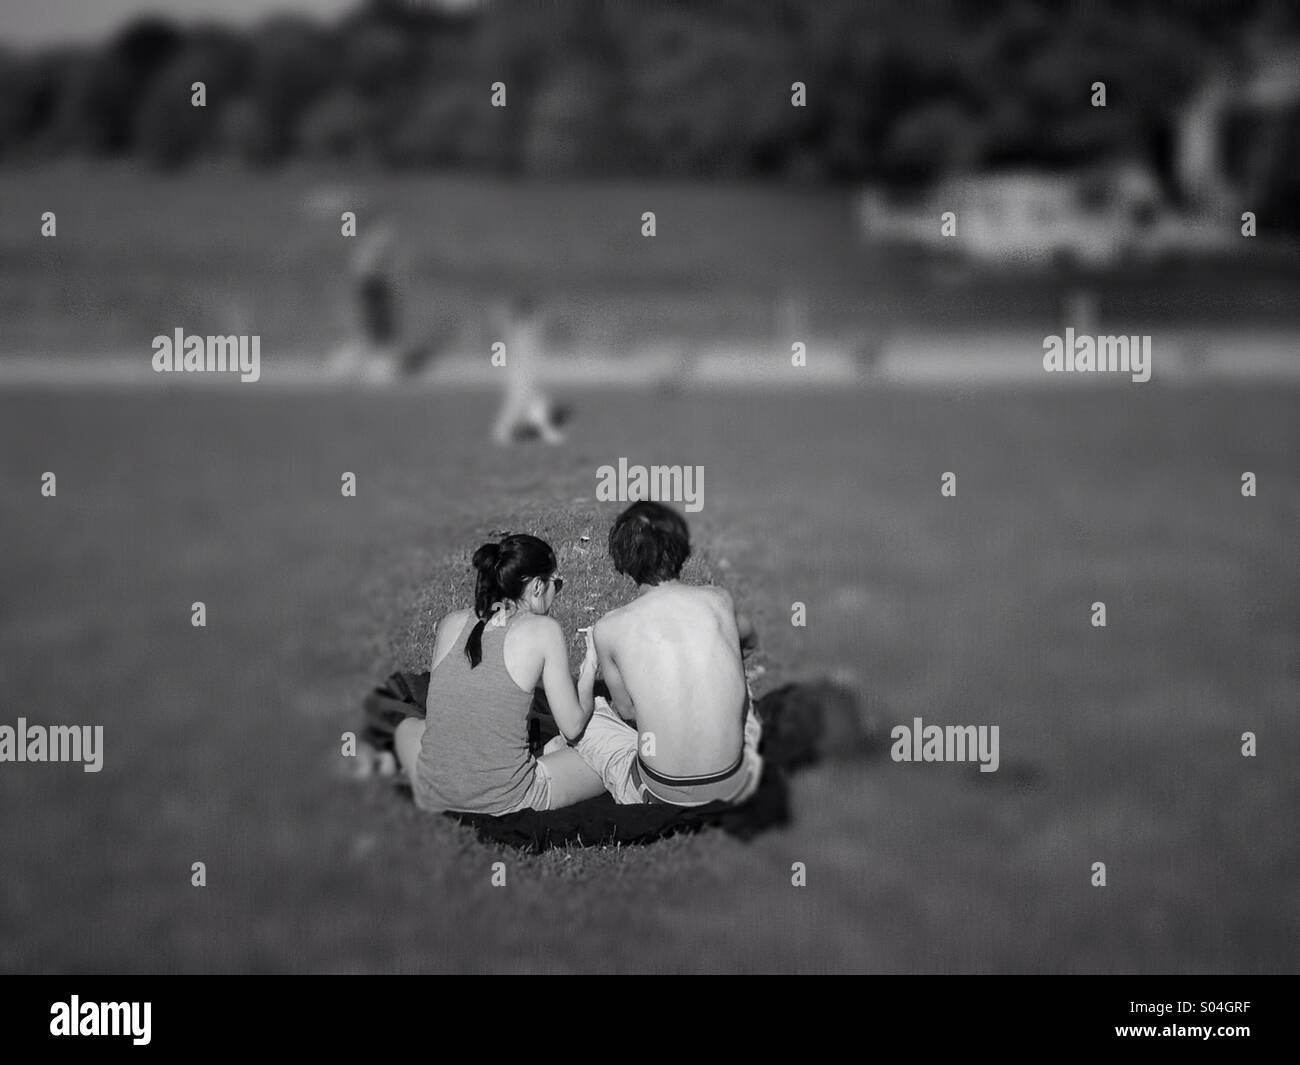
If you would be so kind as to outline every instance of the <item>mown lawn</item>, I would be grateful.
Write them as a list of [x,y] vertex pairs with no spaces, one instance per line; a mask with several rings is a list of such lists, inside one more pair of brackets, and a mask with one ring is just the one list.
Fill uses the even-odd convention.
[[[0,394],[0,632],[5,680],[3,722],[103,723],[106,767],[96,776],[70,766],[0,764],[0,968],[7,971],[842,970],[1294,971],[1300,932],[1300,732],[1299,421],[1294,390],[1140,388],[659,397],[579,394],[570,443],[558,449],[495,449],[485,441],[493,396],[387,392],[294,394],[199,386],[171,393],[8,391]],[[540,530],[560,546],[568,576],[560,618],[569,628],[623,592],[598,555],[616,505],[593,503],[597,466],[628,460],[705,465],[705,509],[692,520],[706,569],[732,585],[761,628],[768,683],[849,669],[902,721],[1001,725],[1001,771],[983,776],[959,765],[827,764],[794,779],[795,824],[746,844],[713,833],[636,850],[574,850],[524,858],[479,845],[462,829],[418,812],[384,784],[341,781],[339,742],[368,686],[394,666],[424,663],[432,619],[462,588],[464,555],[494,529]],[[1241,471],[1258,474],[1259,497],[1241,498]],[[40,498],[44,470],[58,472],[58,497]],[[340,496],[341,472],[358,474],[358,498]],[[944,470],[958,473],[958,497],[940,498]],[[1090,604],[1107,603],[1108,627],[1089,626]],[[1107,863],[1108,887],[1089,886],[1092,862]],[[1242,758],[1240,735],[1257,733],[1259,757]],[[507,887],[489,886],[495,860],[508,862]],[[807,604],[807,629],[789,625],[793,601]],[[193,601],[207,603],[207,628],[190,627]],[[195,860],[207,862],[207,888],[189,886]],[[807,888],[791,887],[792,862],[807,863]]]
[[[0,172],[0,355],[150,355],[152,337],[180,327],[191,333],[258,334],[264,356],[327,356],[356,325],[349,263],[358,243],[340,236],[342,210],[355,210],[361,235],[384,218],[394,227],[402,326],[414,337],[438,335],[473,350],[488,351],[484,307],[505,293],[537,292],[555,318],[554,345],[578,342],[612,354],[679,339],[833,336],[859,340],[901,329],[967,331],[1009,325],[1057,330],[1073,281],[1043,268],[1000,275],[873,244],[860,232],[852,189],[662,182],[522,183],[470,174],[395,174],[297,167],[263,173],[231,168],[163,175],[114,163],[70,162]],[[1118,269],[1088,282],[1103,321],[1163,328],[1296,326],[1296,262],[1279,258],[1262,237],[1230,265],[1174,263]],[[41,218],[49,210],[57,217],[57,237],[42,237]],[[656,237],[640,235],[645,211],[656,213]]]

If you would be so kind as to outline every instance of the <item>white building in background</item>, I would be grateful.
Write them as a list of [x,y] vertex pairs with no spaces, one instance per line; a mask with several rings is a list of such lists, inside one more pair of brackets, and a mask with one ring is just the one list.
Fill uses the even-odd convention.
[[[1096,268],[1108,267],[1140,252],[1145,233],[1157,223],[1161,205],[1160,189],[1154,176],[1141,165],[1124,163],[1080,173],[1027,170],[965,174],[946,179],[933,186],[920,207],[898,209],[876,190],[864,193],[859,203],[861,223],[871,239],[926,245],[953,251],[980,262],[1013,265],[1064,263]],[[943,221],[949,211],[954,216],[946,228]]]
[[[1034,266],[1059,263],[1100,270],[1128,260],[1157,260],[1185,254],[1222,251],[1238,242],[1242,210],[1259,209],[1278,196],[1300,198],[1300,46],[1259,48],[1244,74],[1216,70],[1179,112],[1174,123],[1173,190],[1181,205],[1171,204],[1152,169],[1140,161],[1111,162],[1073,171],[1021,170],[966,173],[937,182],[918,205],[897,206],[879,189],[866,189],[858,199],[859,221],[868,240],[930,247],[985,264]],[[956,217],[946,233],[943,220],[947,211]]]

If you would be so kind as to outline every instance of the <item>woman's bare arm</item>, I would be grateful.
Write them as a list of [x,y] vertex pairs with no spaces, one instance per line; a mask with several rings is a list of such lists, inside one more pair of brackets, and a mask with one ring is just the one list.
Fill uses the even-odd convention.
[[581,669],[576,689],[569,671],[568,652],[561,626],[548,618],[549,624],[540,626],[543,658],[542,683],[552,715],[560,731],[569,741],[574,742],[582,735],[591,716],[594,704],[595,656],[590,647]]

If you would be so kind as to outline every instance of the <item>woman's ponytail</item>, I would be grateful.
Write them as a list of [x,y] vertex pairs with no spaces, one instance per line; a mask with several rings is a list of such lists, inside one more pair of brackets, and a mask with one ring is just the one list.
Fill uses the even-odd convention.
[[518,600],[527,581],[537,576],[549,577],[556,569],[555,553],[544,541],[526,534],[507,535],[498,543],[485,543],[473,554],[472,563],[478,575],[476,581],[474,611],[478,619],[466,643],[465,653],[473,669],[482,660],[482,635],[495,606],[501,602]]
[[482,656],[482,635],[494,603],[500,599],[500,586],[496,571],[500,560],[501,548],[499,544],[488,543],[481,546],[473,556],[472,563],[478,574],[476,582],[474,612],[478,619],[471,632],[466,644],[465,653],[473,669],[480,663]]

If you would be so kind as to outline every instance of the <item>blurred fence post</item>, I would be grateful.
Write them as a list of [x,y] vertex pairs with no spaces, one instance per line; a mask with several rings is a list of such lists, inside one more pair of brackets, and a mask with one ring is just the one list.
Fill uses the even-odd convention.
[[1077,335],[1097,336],[1099,326],[1099,299],[1095,289],[1086,285],[1076,285],[1067,290],[1062,308],[1063,314],[1062,328],[1072,327]]
[[784,344],[800,341],[807,342],[807,334],[809,323],[809,310],[807,293],[800,289],[785,284],[775,308],[773,335],[781,339]]

